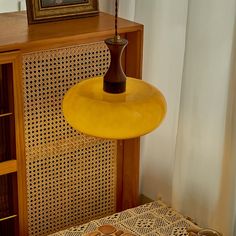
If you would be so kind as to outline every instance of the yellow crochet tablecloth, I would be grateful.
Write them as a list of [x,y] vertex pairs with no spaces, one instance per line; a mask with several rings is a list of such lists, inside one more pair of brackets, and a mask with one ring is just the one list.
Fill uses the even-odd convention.
[[50,235],[51,236],[81,236],[94,231],[100,226],[109,224],[115,226],[116,228],[126,232],[129,232],[135,235],[140,236],[187,236],[187,229],[194,229],[199,230],[200,228],[185,218],[180,214],[160,201],[156,201],[151,203],[150,203],[126,210],[101,219],[95,220],[85,224],[78,226],[72,227],[63,231],[58,232]]

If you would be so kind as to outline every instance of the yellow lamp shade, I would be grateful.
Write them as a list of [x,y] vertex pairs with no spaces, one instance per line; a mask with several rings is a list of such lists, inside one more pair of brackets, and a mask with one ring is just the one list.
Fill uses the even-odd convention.
[[63,111],[66,121],[75,129],[86,134],[98,137],[112,139],[125,139],[137,137],[148,133],[159,126],[165,115],[166,111],[166,104],[165,99],[161,92],[154,87],[143,81],[131,78],[127,78],[126,87],[126,92],[119,94],[111,94],[103,91],[103,77],[98,77],[80,82],[70,89],[68,91],[64,97],[63,104]]
[[126,92],[119,94],[112,94],[103,91],[103,77],[96,77],[81,82],[70,88],[64,97],[63,104],[63,111],[66,121],[75,129],[83,133],[93,136],[111,139],[127,139],[141,136],[150,132],[159,126],[165,116],[166,110],[166,102],[164,97],[159,90],[147,83],[141,80],[131,78],[127,78],[126,85]]

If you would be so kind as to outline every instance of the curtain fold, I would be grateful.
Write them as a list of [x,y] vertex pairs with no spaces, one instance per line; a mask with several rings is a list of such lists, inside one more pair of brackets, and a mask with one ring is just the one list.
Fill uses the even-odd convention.
[[193,0],[185,1],[151,0],[147,1],[135,0],[135,13],[127,13],[128,8],[121,10],[121,14],[134,16],[135,21],[143,23],[145,31],[144,44],[144,68],[143,79],[152,83],[161,89],[165,94],[168,105],[168,112],[166,121],[158,130],[143,138],[142,153],[141,192],[152,198],[162,197],[164,201],[171,202],[176,209],[191,217],[202,226],[214,228],[222,232],[226,236],[235,236],[236,192],[236,124],[235,107],[236,93],[235,54],[235,0],[222,1],[218,0]]
[[187,16],[187,12],[188,0],[182,0],[177,1],[167,0],[152,0],[146,1],[140,0],[136,0],[136,6],[135,21],[139,22],[144,24],[144,51],[143,74],[143,79],[158,87],[164,93],[167,103],[167,114],[164,122],[158,129],[142,138],[141,157],[141,192],[153,199],[160,198],[164,199],[167,203],[171,202],[172,183],[175,146],[177,131],[179,107],[183,66],[185,47],[185,39]]
[[172,202],[175,208],[195,219],[201,225],[217,229],[222,232],[227,236],[233,234],[234,199],[235,177],[236,168],[235,137],[236,134],[234,112],[235,114],[235,99],[236,87],[234,86],[235,75],[231,69],[235,67],[234,48],[235,6],[235,0],[230,0],[226,2],[210,0],[207,1],[203,0],[196,1],[190,0],[189,3],[187,33],[186,38],[186,50],[182,85],[179,124],[177,135],[176,156],[174,167]]

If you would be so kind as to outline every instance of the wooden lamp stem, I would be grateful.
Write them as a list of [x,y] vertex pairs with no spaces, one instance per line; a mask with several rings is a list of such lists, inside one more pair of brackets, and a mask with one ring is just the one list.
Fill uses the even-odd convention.
[[128,43],[129,42],[125,39],[120,39],[115,36],[114,38],[109,39],[105,40],[105,42],[108,47],[110,51],[111,57],[111,61],[110,66],[107,72],[104,77],[103,85],[103,89],[105,92],[117,94],[117,93],[121,93],[125,92],[126,88],[126,76],[122,68],[121,61],[121,57],[124,49]]
[[108,70],[104,77],[103,84],[103,90],[106,92],[115,94],[120,93],[122,93],[126,91],[126,76],[122,68],[121,61],[121,57],[124,49],[128,43],[129,42],[125,39],[121,39],[119,35],[118,34],[118,4],[118,0],[115,0],[115,34],[114,38],[112,38],[105,40],[105,42],[108,47],[110,51],[111,57],[111,62]]

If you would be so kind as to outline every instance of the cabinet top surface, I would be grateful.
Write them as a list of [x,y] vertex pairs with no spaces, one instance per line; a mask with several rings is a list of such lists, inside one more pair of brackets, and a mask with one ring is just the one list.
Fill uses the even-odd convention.
[[[94,37],[99,38],[105,37],[107,35],[114,35],[114,16],[105,13],[101,13],[97,16],[67,20],[36,24],[32,25],[28,25],[26,12],[16,12],[14,13],[4,13],[0,14],[0,52],[23,49],[29,47],[36,47],[45,44],[51,44],[60,42],[68,40],[83,40]],[[118,22],[119,29],[119,33],[134,32],[132,31],[142,30],[142,25],[123,19],[119,19]]]

